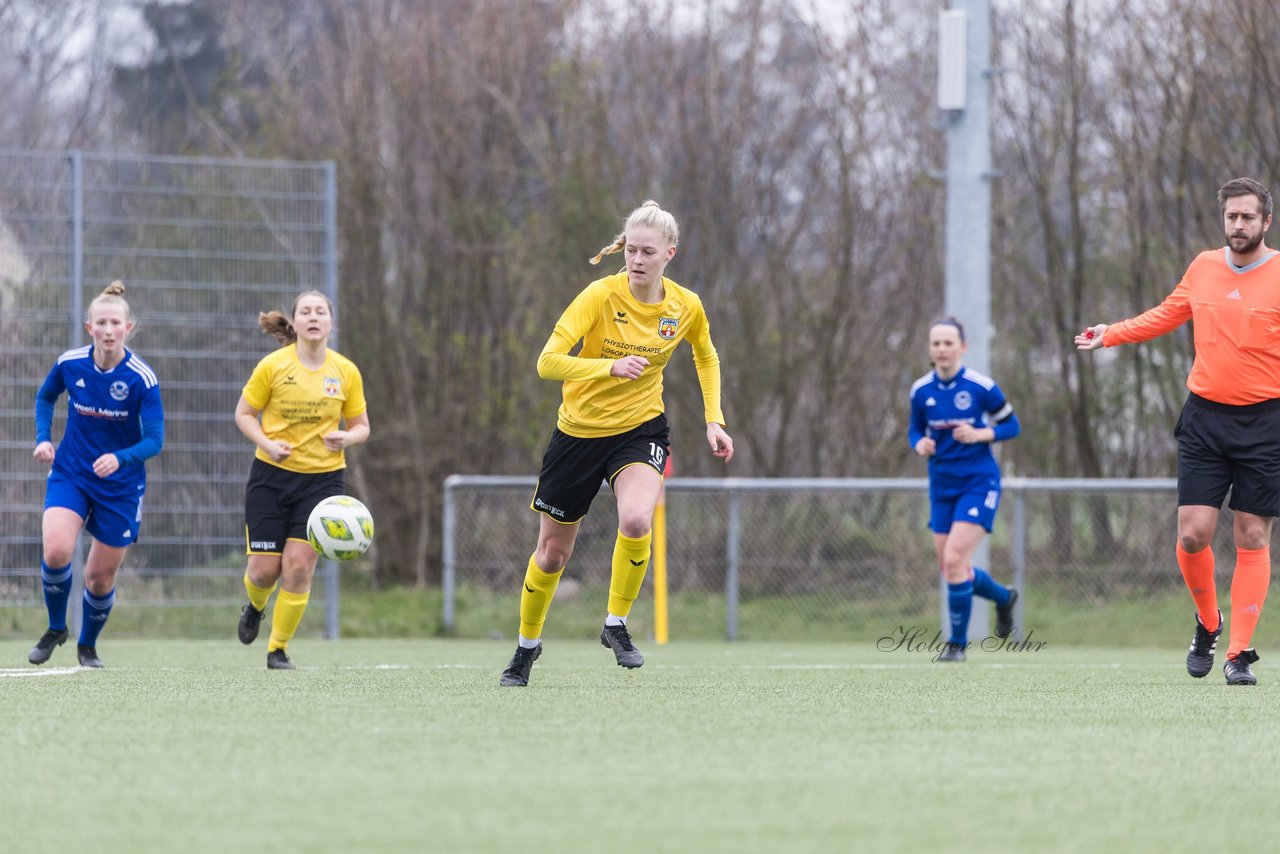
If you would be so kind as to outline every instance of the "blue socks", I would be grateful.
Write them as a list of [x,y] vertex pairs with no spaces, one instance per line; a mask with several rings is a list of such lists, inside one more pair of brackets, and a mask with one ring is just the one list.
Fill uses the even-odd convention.
[[50,568],[42,559],[41,564],[41,578],[44,597],[49,617],[49,629],[62,630],[66,628],[66,612],[71,589],[72,570],[70,564],[62,567]]
[[983,569],[973,566],[973,594],[992,601],[999,605],[1006,605],[1010,597],[1009,589],[998,583]]
[[972,602],[975,589],[975,582],[971,580],[956,584],[948,583],[948,601],[951,625],[950,643],[964,644],[968,643],[968,628],[972,607]]
[[84,590],[81,630],[78,642],[80,645],[94,647],[100,633],[106,622],[115,600],[115,592],[114,588],[102,597],[93,595],[88,589]]

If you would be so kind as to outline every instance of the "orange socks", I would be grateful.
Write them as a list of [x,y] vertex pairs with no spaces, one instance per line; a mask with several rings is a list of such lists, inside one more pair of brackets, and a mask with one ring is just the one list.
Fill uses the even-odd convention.
[[[1207,547],[1196,553],[1185,552],[1179,540],[1176,547],[1177,561],[1186,584],[1195,603],[1201,623],[1210,632],[1217,630],[1219,623],[1218,615],[1219,609],[1214,575],[1215,565],[1212,547]],[[1236,576],[1237,580],[1244,560],[1243,556],[1253,552],[1239,552],[1241,562],[1238,566]],[[1235,582],[1233,582],[1233,604],[1235,601]],[[1255,614],[1254,623],[1250,625],[1250,635],[1257,618]],[[1264,595],[1266,587],[1264,582],[1263,589]]]
[[1231,658],[1244,649],[1250,647],[1251,638],[1260,616],[1269,584],[1271,570],[1269,545],[1260,549],[1252,550],[1237,549],[1237,563],[1231,586],[1231,602],[1230,641],[1227,657]]

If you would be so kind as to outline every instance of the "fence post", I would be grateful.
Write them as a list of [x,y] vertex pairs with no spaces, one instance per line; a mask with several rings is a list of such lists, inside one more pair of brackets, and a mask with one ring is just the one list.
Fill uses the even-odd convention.
[[[332,348],[337,349],[340,345],[339,332],[340,314],[337,278],[336,223],[336,169],[333,161],[323,163],[324,205],[324,276],[323,289],[335,311],[332,335]],[[326,617],[325,638],[339,639],[339,627],[340,579],[337,561],[325,560],[323,569],[326,595]]]
[[325,587],[325,607],[326,613],[324,638],[334,640],[339,639],[339,609],[338,604],[340,580],[338,562],[325,558],[322,562],[322,575]]
[[456,474],[445,479],[442,519],[443,523],[442,568],[443,629],[446,634],[453,634],[455,627],[455,606],[456,556],[456,513],[454,489]]
[[1015,632],[1013,638],[1016,642],[1024,638],[1024,615],[1026,588],[1026,528],[1025,495],[1021,489],[1014,490],[1013,525],[1011,533],[1011,560],[1013,567],[1012,586],[1019,591],[1019,598],[1014,607],[1014,620]]
[[741,494],[732,484],[728,486],[729,492],[728,522],[726,548],[726,557],[727,561],[725,586],[726,604],[726,638],[730,641],[736,640],[738,635],[740,534]]
[[[69,319],[67,349],[79,347],[82,340],[82,326],[85,316],[83,295],[84,281],[84,185],[83,152],[77,150],[69,153],[70,181],[70,234],[71,238]],[[72,553],[72,574],[68,613],[68,627],[72,635],[78,634],[81,627],[82,610],[80,603],[83,596],[83,571],[88,546],[84,537],[78,537]]]

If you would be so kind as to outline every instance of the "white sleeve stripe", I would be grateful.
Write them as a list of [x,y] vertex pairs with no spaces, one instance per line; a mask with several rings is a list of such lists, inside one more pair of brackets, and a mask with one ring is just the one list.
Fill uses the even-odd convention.
[[90,348],[87,344],[86,346],[65,351],[58,358],[56,362],[60,364],[65,361],[73,359],[85,358],[89,353]]
[[127,365],[138,374],[143,377],[145,386],[148,388],[158,385],[158,379],[154,373],[146,363],[134,357],[128,360]]
[[966,367],[964,370],[964,377],[982,386],[984,389],[989,390],[996,385],[994,379],[987,375],[970,369]]
[[992,419],[997,422],[1003,421],[1010,417],[1013,413],[1013,409],[1010,403],[1006,402],[1004,406],[999,411],[992,414]]

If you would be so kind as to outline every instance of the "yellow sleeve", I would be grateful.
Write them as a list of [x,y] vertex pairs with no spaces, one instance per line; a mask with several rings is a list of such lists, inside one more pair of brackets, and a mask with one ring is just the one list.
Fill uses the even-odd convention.
[[345,381],[348,392],[342,411],[343,418],[348,419],[362,414],[368,409],[363,389],[362,376],[358,368],[354,363],[348,362],[347,376]]
[[269,363],[273,362],[272,355],[265,357],[259,361],[242,391],[242,395],[246,402],[255,409],[260,411],[264,409],[271,397],[271,390],[273,369]]
[[609,377],[614,359],[590,358],[570,356],[570,352],[600,319],[606,296],[605,288],[594,283],[583,290],[562,314],[538,359],[537,368],[540,377],[547,380],[570,381],[589,380]]
[[708,423],[717,423],[725,427],[726,423],[721,406],[721,375],[718,354],[711,339],[708,321],[704,310],[700,304],[699,319],[688,338],[692,348],[694,363],[702,393],[704,404],[704,420]]

